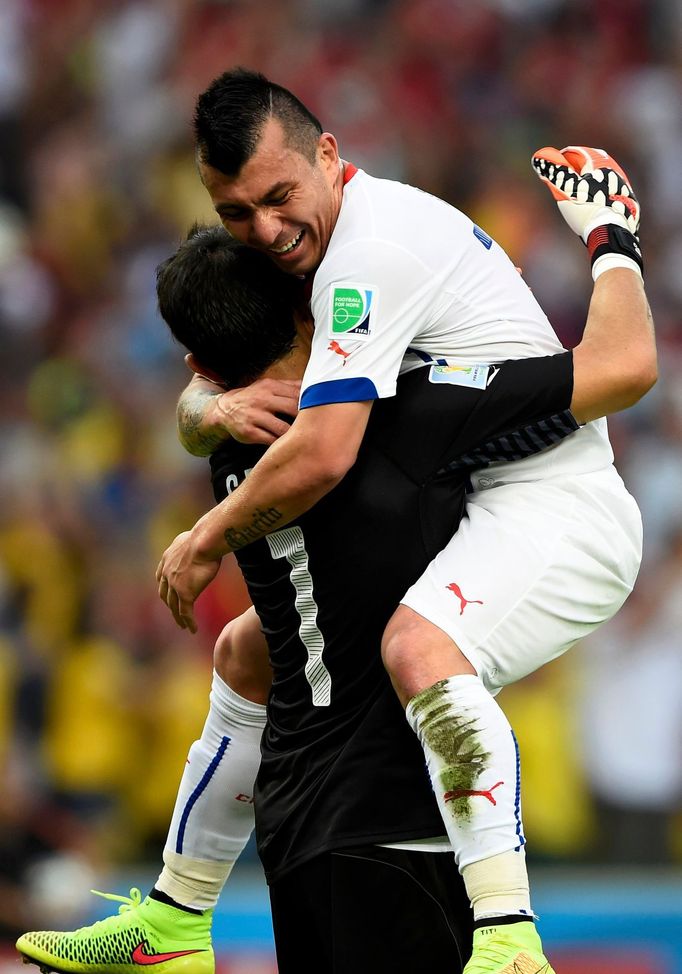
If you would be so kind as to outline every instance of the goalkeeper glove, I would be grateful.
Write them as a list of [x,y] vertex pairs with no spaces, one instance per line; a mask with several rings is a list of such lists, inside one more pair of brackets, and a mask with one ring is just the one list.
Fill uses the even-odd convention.
[[603,150],[580,146],[569,146],[560,151],[552,147],[543,148],[533,154],[532,165],[539,178],[546,183],[567,223],[581,238],[588,248],[592,263],[592,275],[594,280],[606,270],[616,267],[624,267],[642,273],[643,263],[638,238],[640,215],[640,206],[626,175],[618,163]]

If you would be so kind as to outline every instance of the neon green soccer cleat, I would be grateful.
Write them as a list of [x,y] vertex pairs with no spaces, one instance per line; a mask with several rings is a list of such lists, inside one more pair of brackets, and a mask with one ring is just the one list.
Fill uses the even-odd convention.
[[215,974],[215,963],[211,940],[212,911],[208,910],[201,914],[191,914],[147,897],[142,901],[139,889],[131,889],[129,898],[112,894],[96,894],[123,903],[117,914],[72,932],[43,931],[26,933],[15,944],[25,963],[37,964],[42,971],[63,974],[137,974],[146,969],[153,969],[154,974]]
[[491,926],[475,929],[474,934],[472,955],[462,974],[555,974],[543,952],[541,941],[532,922],[524,921],[494,926],[494,918],[490,919]]

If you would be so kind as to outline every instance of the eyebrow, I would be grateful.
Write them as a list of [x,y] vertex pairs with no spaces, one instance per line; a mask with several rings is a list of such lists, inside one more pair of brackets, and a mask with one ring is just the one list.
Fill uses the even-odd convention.
[[[260,198],[259,203],[264,203],[270,198],[278,196],[290,187],[290,181],[280,181],[268,189],[268,191]],[[234,209],[245,209],[242,205],[236,202],[233,203],[227,202],[216,205],[215,209],[218,215],[222,215],[228,211]]]

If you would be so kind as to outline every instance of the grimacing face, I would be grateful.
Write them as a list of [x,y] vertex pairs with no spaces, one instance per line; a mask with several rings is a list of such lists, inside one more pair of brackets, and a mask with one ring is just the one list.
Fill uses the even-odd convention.
[[272,117],[265,125],[255,152],[236,176],[228,176],[200,161],[198,165],[200,176],[225,229],[239,241],[268,255],[281,270],[298,276],[315,271],[323,258],[341,206],[343,174],[336,141],[328,132],[320,137],[314,164],[286,143],[284,132],[278,120]]

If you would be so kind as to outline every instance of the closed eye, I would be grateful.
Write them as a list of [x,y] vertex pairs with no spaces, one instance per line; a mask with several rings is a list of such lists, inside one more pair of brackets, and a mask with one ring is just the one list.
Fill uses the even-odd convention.
[[221,220],[230,221],[237,221],[245,219],[248,215],[248,211],[245,209],[229,209],[226,207],[217,207],[216,210]]

